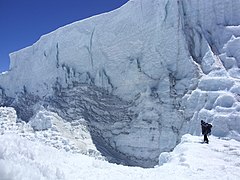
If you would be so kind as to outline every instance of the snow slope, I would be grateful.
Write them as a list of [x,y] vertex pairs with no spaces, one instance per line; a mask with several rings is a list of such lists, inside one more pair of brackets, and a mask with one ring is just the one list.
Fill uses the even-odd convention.
[[98,160],[81,154],[73,154],[69,152],[61,151],[37,142],[32,142],[21,137],[16,134],[9,133],[0,136],[0,176],[2,180],[30,180],[34,179],[61,180],[67,179],[76,180],[101,180],[111,179],[114,180],[120,180],[124,179],[129,180],[163,179],[170,180],[177,179],[181,180],[204,179],[208,179],[212,180],[216,179],[228,180],[226,179],[236,180],[240,178],[240,174],[239,170],[240,164],[240,143],[233,140],[224,140],[214,137],[210,137],[210,144],[201,144],[202,138],[195,136],[187,135],[183,136],[181,143],[175,148],[173,152],[166,154],[160,156],[162,166],[157,166],[154,168],[148,169],[144,169],[137,167],[129,167],[120,165],[112,164],[102,160]]
[[[131,0],[122,7],[114,11],[71,24],[41,37],[36,43],[31,46],[11,54],[11,63],[9,72],[0,75],[0,105],[14,107],[19,118],[27,122],[36,117],[40,117],[39,108],[43,107],[50,113],[56,113],[64,120],[73,123],[85,124],[95,147],[110,161],[130,165],[146,167],[152,167],[157,164],[159,153],[172,150],[180,141],[182,135],[188,133],[200,135],[200,119],[213,123],[213,135],[220,137],[227,137],[240,139],[240,80],[239,62],[240,8],[240,2],[229,0],[211,0],[207,1],[189,0]],[[79,119],[85,119],[84,123]]]

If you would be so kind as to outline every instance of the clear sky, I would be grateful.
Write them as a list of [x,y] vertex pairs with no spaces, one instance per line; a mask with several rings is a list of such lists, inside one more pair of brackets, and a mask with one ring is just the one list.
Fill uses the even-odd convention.
[[8,70],[9,66],[9,58],[8,54],[15,51],[31,45],[38,40],[40,36],[50,32],[60,27],[68,24],[78,20],[84,19],[91,16],[110,11],[119,7],[127,2],[129,0],[0,0],[0,72]]

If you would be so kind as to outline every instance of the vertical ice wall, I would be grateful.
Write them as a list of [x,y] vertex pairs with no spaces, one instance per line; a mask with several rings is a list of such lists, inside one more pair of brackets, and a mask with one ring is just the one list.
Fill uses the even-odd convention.
[[[182,31],[181,22],[176,1],[142,1],[130,1],[121,8],[112,12],[85,20],[77,22],[59,29],[47,35],[42,36],[39,41],[32,46],[11,54],[11,61],[10,70],[7,77],[1,77],[2,86],[7,89],[6,93],[10,96],[14,96],[14,92],[21,92],[24,85],[28,91],[41,95],[51,94],[52,85],[57,81],[65,87],[73,81],[77,81],[82,80],[81,75],[87,73],[97,86],[103,87],[107,89],[111,92],[127,99],[142,91],[148,87],[158,86],[158,81],[172,72],[181,77],[193,77],[194,69],[186,48],[187,48]],[[17,83],[3,83],[5,78],[10,79]]]
[[190,117],[193,124],[189,130],[193,133],[200,133],[198,128],[200,119],[203,119],[214,124],[213,133],[218,136],[230,136],[239,139],[239,126],[237,125],[240,121],[239,116],[239,90],[239,57],[238,53],[240,45],[238,42],[240,18],[240,2],[228,0],[222,1],[211,0],[209,1],[194,1],[196,0],[186,1],[181,1],[182,13],[184,21],[183,26],[190,54],[195,62],[198,64],[202,72],[202,76],[199,80],[198,87],[190,94],[185,96],[186,100],[186,106],[185,116]]

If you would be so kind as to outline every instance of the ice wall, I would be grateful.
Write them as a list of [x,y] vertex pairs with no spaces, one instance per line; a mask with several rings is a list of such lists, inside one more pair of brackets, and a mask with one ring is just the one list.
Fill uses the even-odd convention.
[[[147,167],[155,165],[160,152],[172,150],[185,132],[200,135],[200,120],[203,119],[214,124],[214,135],[238,137],[240,132],[239,125],[239,77],[239,65],[240,55],[239,51],[240,19],[240,2],[228,0],[219,1],[215,0],[204,1],[190,0],[131,0],[126,4],[117,10],[68,25],[42,37],[32,46],[11,54],[10,72],[0,76],[0,87],[4,92],[4,96],[16,98],[12,104],[23,119],[28,120],[32,113],[34,104],[42,101],[65,118],[73,121],[84,115],[89,122],[90,130],[95,141],[107,155],[118,157],[120,163]],[[29,104],[30,108],[25,105]]]
[[188,95],[185,96],[186,100],[186,107],[185,116],[191,118],[192,123],[196,125],[191,125],[190,132],[198,134],[199,119],[204,119],[214,124],[213,133],[218,136],[228,136],[239,139],[239,126],[237,125],[240,121],[239,116],[239,93],[237,89],[239,89],[239,45],[238,41],[240,33],[239,29],[240,19],[240,2],[227,0],[223,1],[219,1],[213,0],[200,2],[196,0],[189,1],[181,1],[184,18],[183,28],[185,33],[190,54],[195,62],[199,65],[202,72],[202,76],[199,80],[198,87]]
[[[65,26],[49,34],[42,36],[39,41],[32,46],[11,54],[11,59],[10,70],[8,74],[7,79],[18,83],[1,83],[9,96],[14,96],[14,92],[21,92],[24,85],[28,91],[36,94],[45,95],[51,93],[52,86],[57,81],[65,87],[73,81],[80,81],[82,74],[88,73],[96,85],[107,89],[111,92],[127,99],[131,98],[148,87],[154,87],[158,86],[158,82],[172,72],[176,73],[179,78],[187,77],[192,78],[195,70],[188,54],[181,26],[181,20],[179,17],[177,2],[151,1],[141,1],[130,1],[121,8],[112,12]],[[162,7],[170,6],[169,11]]]

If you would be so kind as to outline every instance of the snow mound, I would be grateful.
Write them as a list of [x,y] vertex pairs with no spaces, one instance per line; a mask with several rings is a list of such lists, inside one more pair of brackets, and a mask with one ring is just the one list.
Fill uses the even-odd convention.
[[[39,111],[29,123],[24,122],[17,118],[16,112],[13,108],[7,107],[0,107],[0,134],[5,135],[3,134],[13,133],[17,134],[31,141],[38,141],[45,144],[53,147],[57,149],[62,150],[68,151],[72,153],[80,153],[95,157],[96,158],[102,158],[101,154],[97,150],[86,127],[81,123],[85,120],[80,118],[80,120],[72,123],[64,121],[61,117],[59,117],[56,113],[50,112],[42,108]],[[51,123],[50,129],[47,123]],[[51,121],[46,123],[45,121]]]
[[51,112],[46,111],[42,110],[41,110],[29,121],[31,122],[29,122],[31,126],[32,126],[34,130],[46,130],[51,128],[52,126],[52,122],[54,119],[52,118],[55,118],[54,114]]
[[226,92],[226,94],[219,96],[214,104],[214,106],[219,106],[228,108],[232,107],[236,100],[235,99],[232,95],[228,95]]
[[222,139],[212,136],[209,137],[211,143],[207,144],[203,144],[203,137],[194,136],[187,134],[182,137],[181,143],[170,153],[165,152],[160,155],[159,160],[159,165],[164,169],[172,167],[177,169],[171,171],[177,171],[181,167],[185,167],[185,173],[179,173],[179,179],[185,179],[181,176],[184,174],[189,174],[188,180],[189,179],[239,179],[240,177],[239,169],[240,165],[240,143],[237,141],[229,139]]

